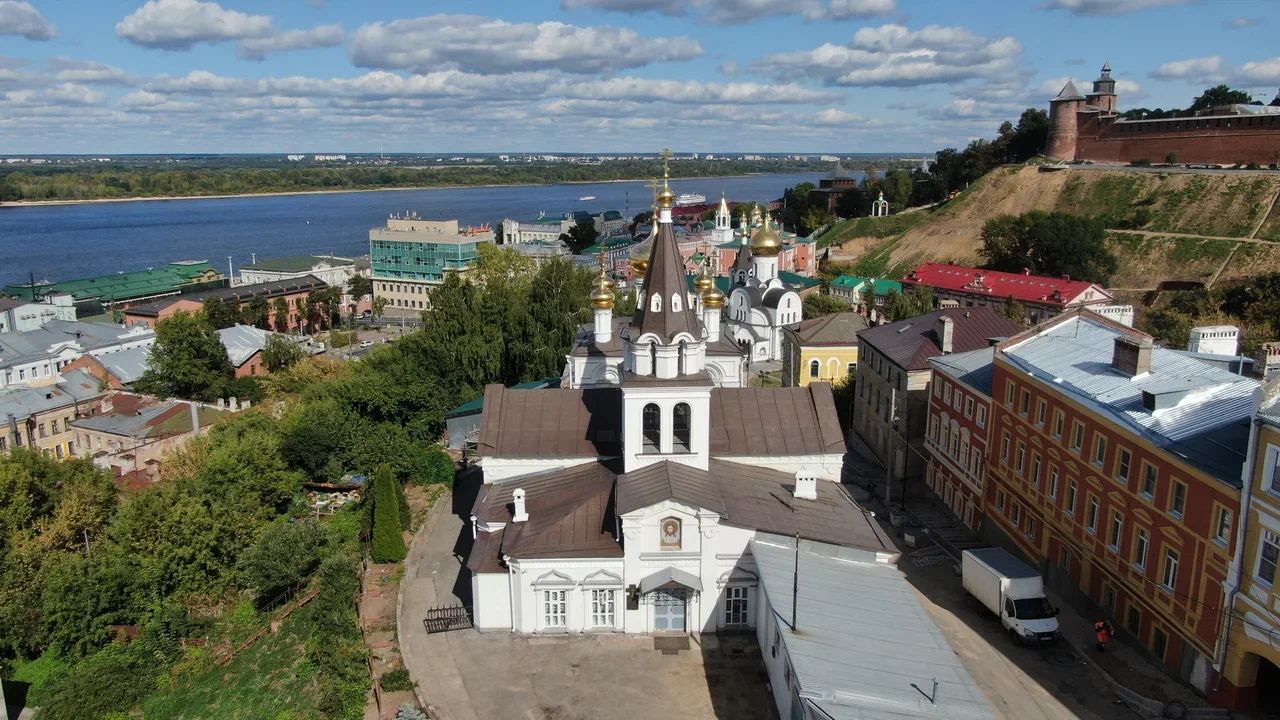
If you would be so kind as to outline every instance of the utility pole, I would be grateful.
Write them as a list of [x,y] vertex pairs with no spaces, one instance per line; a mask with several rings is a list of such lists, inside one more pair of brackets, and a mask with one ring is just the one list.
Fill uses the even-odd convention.
[[227,256],[228,262],[228,278],[229,286],[234,286],[234,274],[232,264],[232,256]]

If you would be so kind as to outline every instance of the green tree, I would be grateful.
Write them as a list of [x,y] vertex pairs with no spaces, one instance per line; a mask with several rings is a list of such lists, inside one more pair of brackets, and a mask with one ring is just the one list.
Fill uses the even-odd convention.
[[575,223],[568,231],[560,236],[561,241],[565,242],[571,251],[576,254],[597,243],[599,235],[593,221],[587,219]]
[[274,327],[279,332],[289,332],[289,321],[290,309],[288,300],[283,297],[278,297],[272,303],[272,314],[274,318]]
[[648,211],[644,211],[637,214],[633,217],[632,226],[635,227],[647,224],[651,222],[653,215],[652,210]]
[[926,287],[918,287],[913,293],[899,293],[893,289],[889,291],[884,308],[884,313],[887,320],[893,322],[918,316],[933,311],[933,294],[931,289]]
[[1033,211],[1016,217],[998,216],[988,221],[983,229],[983,246],[980,252],[987,260],[986,268],[1009,272],[1029,271],[1034,274],[1049,276],[1065,276],[1106,285],[1117,268],[1118,262],[1106,245],[1104,227],[1101,220],[1057,212]]
[[439,484],[448,487],[452,486],[455,478],[456,468],[454,461],[443,449],[433,448],[428,451],[427,464],[427,471],[419,481],[429,484]]
[[270,309],[269,301],[264,297],[260,296],[256,296],[244,305],[241,311],[241,321],[245,324],[264,329],[268,328]]
[[1027,323],[1024,304],[1016,300],[1015,296],[1010,295],[1005,300],[1000,307],[996,309],[997,313],[1022,327],[1026,327]]
[[1188,346],[1190,331],[1195,324],[1195,319],[1173,309],[1161,308],[1148,313],[1146,320],[1146,329],[1155,338],[1167,346],[1180,349]]
[[850,310],[850,306],[844,301],[825,293],[815,293],[805,297],[802,304],[803,318],[807,320]]
[[1253,104],[1252,96],[1248,92],[1241,90],[1234,90],[1225,84],[1221,84],[1207,89],[1199,95],[1195,97],[1188,109],[1189,111],[1196,112],[1209,109],[1216,106],[1236,104]]
[[159,322],[156,328],[156,340],[150,351],[150,368],[134,383],[135,390],[163,397],[178,397],[191,400],[210,401],[225,397],[225,393],[234,377],[234,372],[225,348],[204,315],[179,311],[170,317]]
[[304,357],[304,353],[297,343],[293,342],[278,334],[270,335],[263,350],[263,359],[269,372],[276,372],[289,367]]
[[407,553],[403,540],[400,512],[392,473],[389,467],[383,467],[378,470],[374,478],[374,493],[372,554],[374,562],[383,563],[392,563],[402,561]]
[[353,300],[357,302],[363,298],[372,295],[373,291],[373,282],[370,277],[362,275],[357,275],[348,280],[348,290]]
[[314,522],[273,522],[239,560],[239,569],[243,580],[248,586],[256,589],[259,605],[266,605],[294,588],[317,568],[327,549],[328,537],[324,530]]
[[375,296],[372,302],[372,317],[381,318],[385,310],[390,301],[386,296]]
[[205,317],[214,330],[226,329],[240,322],[241,316],[238,303],[234,301],[224,302],[220,297],[208,297],[203,304],[203,312]]

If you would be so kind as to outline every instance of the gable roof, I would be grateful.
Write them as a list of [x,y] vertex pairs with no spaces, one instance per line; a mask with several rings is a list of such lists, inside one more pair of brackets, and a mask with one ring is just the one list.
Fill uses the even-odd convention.
[[830,384],[825,383],[811,383],[805,388],[715,388],[711,394],[710,452],[714,456],[766,456],[844,453],[845,449]]
[[939,318],[945,316],[953,320],[952,353],[961,353],[988,347],[992,338],[1008,338],[1021,332],[1020,326],[989,308],[983,307],[941,309],[915,317],[858,332],[860,344],[870,346],[887,357],[891,362],[908,371],[929,369],[928,359],[943,355],[936,333]]
[[274,333],[249,325],[239,324],[216,331],[221,342],[227,351],[232,365],[238,368],[251,359],[256,354],[265,349],[268,340]]
[[521,390],[509,389],[499,385],[488,385],[485,390],[478,448],[481,456],[516,457],[614,457],[620,453],[622,415],[621,410],[621,390],[613,388]]
[[126,309],[126,315],[158,316],[161,311],[176,302],[183,300],[202,303],[207,299],[214,297],[227,301],[238,301],[242,303],[259,296],[269,299],[281,296],[326,289],[329,285],[312,275],[308,274],[300,277],[255,284],[238,286],[172,296]]
[[983,295],[995,298],[1005,298],[1012,297],[1019,301],[1063,307],[1091,289],[1101,293],[1096,302],[1104,302],[1112,298],[1109,292],[1091,282],[1071,279],[1067,276],[1056,278],[1032,275],[1028,273],[1013,273],[937,263],[925,263],[914,270],[903,279],[904,284],[918,284],[958,292]]
[[[98,390],[100,380],[84,369],[76,369],[62,374],[62,380],[56,384],[33,387],[19,387],[0,390],[0,422],[7,422],[10,417],[15,421],[23,421],[36,414],[86,401],[100,396],[105,393]],[[0,433],[9,433],[8,425],[0,427]]]
[[867,283],[871,283],[873,295],[886,295],[891,291],[902,292],[902,283],[881,278],[864,278],[846,275],[841,275],[831,281],[829,285],[856,289],[860,289]]
[[725,503],[718,486],[707,472],[682,463],[662,461],[619,476],[617,483],[617,514],[626,514],[668,499],[674,499],[725,515]]
[[868,327],[866,320],[858,312],[840,312],[818,318],[803,321],[793,328],[786,328],[785,332],[796,340],[801,346],[852,346],[858,343],[857,333]]
[[118,302],[152,296],[179,292],[182,286],[189,285],[204,277],[223,276],[206,261],[177,261],[164,267],[49,283],[36,283],[34,289],[28,282],[4,287],[4,294],[31,299],[36,293],[42,297],[54,292],[68,292],[78,301],[90,299],[102,299],[108,302]]

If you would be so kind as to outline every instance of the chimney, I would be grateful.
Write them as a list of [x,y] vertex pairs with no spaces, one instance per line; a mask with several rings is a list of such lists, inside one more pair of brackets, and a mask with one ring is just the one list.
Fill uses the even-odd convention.
[[512,518],[512,523],[528,521],[529,517],[526,509],[525,490],[518,488],[513,491],[513,498],[514,510]]
[[1122,373],[1132,377],[1144,375],[1150,372],[1153,347],[1153,342],[1148,339],[1139,339],[1127,337],[1117,337],[1114,341],[1112,367]]
[[198,412],[198,407],[196,403],[190,401],[189,408],[192,426],[192,431],[193,435],[198,435],[200,430],[200,426]]
[[795,473],[795,485],[794,496],[796,499],[817,500],[817,477],[803,470]]
[[953,349],[953,343],[954,321],[946,314],[939,316],[935,330],[937,343],[944,355],[948,355],[952,353]]
[[103,414],[108,414],[114,411],[113,399],[111,395],[107,395],[103,397],[100,406],[100,412]]

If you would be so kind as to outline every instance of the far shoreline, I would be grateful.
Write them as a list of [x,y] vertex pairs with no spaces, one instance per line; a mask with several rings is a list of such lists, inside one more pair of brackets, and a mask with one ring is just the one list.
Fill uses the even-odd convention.
[[[558,185],[583,185],[644,182],[650,178],[574,181],[555,183],[510,183],[475,185],[443,185],[373,188],[308,190],[210,195],[183,195],[151,197],[105,198],[62,200],[24,200],[0,202],[0,209],[11,208],[28,208],[48,206],[140,202],[185,200],[199,200],[314,195],[405,191],[475,189],[514,187],[544,187]],[[732,175],[704,176],[672,178],[673,181],[725,179],[790,174],[822,174],[822,171],[794,171],[774,173],[763,172]]]

